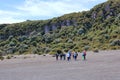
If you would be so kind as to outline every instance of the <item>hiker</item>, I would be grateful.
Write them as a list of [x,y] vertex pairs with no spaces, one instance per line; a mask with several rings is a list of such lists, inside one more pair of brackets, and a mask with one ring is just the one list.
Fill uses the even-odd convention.
[[62,60],[63,55],[64,54],[60,53],[60,60]]
[[86,50],[84,50],[82,54],[83,60],[86,60]]
[[59,53],[60,59],[61,60],[65,60],[66,59],[66,55],[61,51],[59,51],[60,55]]
[[76,52],[74,52],[73,56],[75,61],[76,60],[77,60],[78,53]]
[[74,52],[75,54],[74,50],[71,54],[74,60]]
[[69,60],[71,60],[71,55],[72,55],[71,51],[68,51],[69,56]]
[[61,60],[61,55],[60,57],[61,51],[59,50],[58,49],[56,54],[55,55],[57,61],[59,59],[59,55]]
[[66,55],[68,62],[71,58],[71,51],[68,51],[68,53]]
[[59,54],[57,53],[55,54],[56,60],[58,60]]
[[66,60],[66,56],[63,52],[63,56],[62,54],[63,57],[63,60]]
[[68,52],[66,55],[67,59],[68,62],[70,59],[70,54]]

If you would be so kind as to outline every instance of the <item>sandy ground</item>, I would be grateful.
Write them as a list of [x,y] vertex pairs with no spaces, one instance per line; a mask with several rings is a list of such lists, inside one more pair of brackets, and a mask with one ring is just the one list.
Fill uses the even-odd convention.
[[49,55],[45,56],[32,55],[22,56],[24,55],[19,56],[15,56],[17,57],[13,59],[0,61],[0,80],[120,80],[120,50],[115,50],[117,51],[100,51],[99,53],[87,52],[87,60],[85,61],[84,62],[81,58],[81,54],[79,54],[78,59],[79,60],[75,61],[73,59],[70,61],[57,61],[54,59],[56,58]]

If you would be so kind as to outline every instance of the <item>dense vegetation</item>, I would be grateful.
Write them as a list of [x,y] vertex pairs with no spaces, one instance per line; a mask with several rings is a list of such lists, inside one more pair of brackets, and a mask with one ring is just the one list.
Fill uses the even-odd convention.
[[58,17],[48,20],[42,20],[34,21],[28,20],[24,22],[20,23],[10,24],[1,24],[0,27],[0,56],[8,54],[26,54],[30,53],[39,54],[48,53],[53,54],[58,50],[60,49],[64,51],[68,49],[72,49],[78,51],[82,51],[83,49],[94,50],[104,50],[111,49],[113,50],[120,49],[120,1],[118,0],[108,0],[107,2],[100,4],[96,6],[90,10],[76,13],[66,14],[60,17]]

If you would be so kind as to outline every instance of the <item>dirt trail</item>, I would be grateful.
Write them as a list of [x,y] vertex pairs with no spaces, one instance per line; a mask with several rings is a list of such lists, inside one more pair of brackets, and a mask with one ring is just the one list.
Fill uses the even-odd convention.
[[48,55],[49,56],[36,56],[31,58],[21,59],[13,59],[0,61],[0,80],[120,80],[120,50],[115,50],[117,51],[100,51],[99,53],[87,52],[87,59],[86,61],[82,61],[81,58],[81,54],[79,54],[78,59],[77,61],[72,60],[70,61],[55,61],[55,58]]

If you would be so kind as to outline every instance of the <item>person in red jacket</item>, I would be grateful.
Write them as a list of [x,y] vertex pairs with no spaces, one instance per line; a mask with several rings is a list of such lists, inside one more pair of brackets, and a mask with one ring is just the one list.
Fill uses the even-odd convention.
[[86,50],[84,50],[82,56],[84,61],[85,59],[86,61]]

